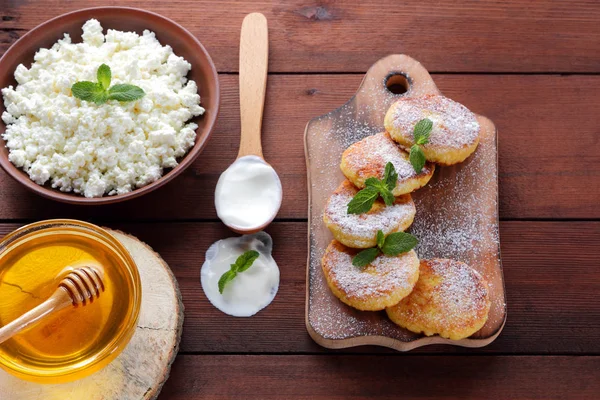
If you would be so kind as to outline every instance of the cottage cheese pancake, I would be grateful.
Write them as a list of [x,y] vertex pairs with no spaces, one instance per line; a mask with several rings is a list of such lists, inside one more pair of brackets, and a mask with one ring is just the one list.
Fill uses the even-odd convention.
[[357,309],[365,311],[373,311],[382,310],[397,303],[411,292],[419,276],[419,259],[413,250],[398,256],[389,256],[381,254],[370,264],[365,267],[357,267],[352,264],[352,259],[359,251],[346,247],[334,239],[326,250],[322,260],[322,267],[327,283],[333,294],[346,304]]
[[363,214],[348,214],[348,204],[359,190],[346,179],[336,190],[328,200],[323,217],[325,223],[338,241],[347,246],[355,248],[364,248],[375,247],[377,243],[377,231],[381,230],[386,236],[394,232],[406,230],[412,223],[416,212],[415,206],[409,194],[397,197],[393,205],[387,207],[381,199],[376,200],[370,211]]
[[394,140],[400,144],[403,148],[408,149],[414,144],[413,130],[418,121],[426,118],[431,120],[433,124],[428,143],[421,146],[427,160],[443,165],[450,165],[462,162],[475,151],[479,142],[479,132],[480,128],[475,115],[464,106],[450,99],[440,95],[427,95],[420,97],[409,97],[401,98],[390,107],[385,116],[384,126]]
[[491,304],[487,282],[474,270],[466,264],[458,261],[447,259],[432,259],[430,260],[421,260],[419,278],[412,293],[406,297],[395,306],[391,307],[386,310],[390,319],[397,324],[411,331],[429,336],[437,334],[445,338],[456,340],[462,339],[470,336],[482,328],[487,320]]
[[[162,176],[163,168],[174,168],[195,142],[197,125],[186,121],[203,113],[195,82],[185,78],[191,67],[189,62],[173,53],[172,48],[159,43],[153,32],[144,31],[142,35],[109,29],[105,36],[99,21],[91,19],[83,27],[82,43],[73,44],[68,34],[49,49],[39,49],[30,68],[20,64],[14,73],[18,86],[2,89],[6,110],[1,117],[7,126],[3,137],[9,150],[9,160],[29,174],[32,180],[41,185],[48,183],[61,191],[80,193],[89,198],[126,193],[157,180]],[[74,83],[82,81],[96,81],[96,72],[101,64],[107,64],[112,72],[112,83],[136,85],[146,93],[140,100],[124,103],[114,100],[99,104],[78,99],[70,91]]]
[[368,137],[348,147],[343,153],[340,167],[345,176],[358,188],[364,188],[366,179],[373,177],[380,179],[384,178],[385,167],[388,162],[392,163],[398,175],[398,183],[392,192],[396,196],[409,193],[422,187],[430,180],[434,173],[435,165],[427,162],[420,173],[416,173],[409,160],[409,155],[392,140],[387,132],[383,132]]

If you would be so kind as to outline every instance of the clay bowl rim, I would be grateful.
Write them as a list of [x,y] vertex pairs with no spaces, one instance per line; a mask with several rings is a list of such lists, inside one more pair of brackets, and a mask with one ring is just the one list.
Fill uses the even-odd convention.
[[[196,142],[175,168],[169,171],[156,181],[128,193],[94,198],[87,198],[82,195],[71,192],[62,192],[57,189],[52,189],[46,185],[42,186],[34,183],[23,170],[13,165],[8,159],[8,151],[5,146],[5,142],[1,137],[0,165],[9,176],[30,190],[44,197],[65,203],[85,205],[92,205],[111,204],[139,197],[161,187],[175,178],[194,162],[204,148],[213,131],[220,108],[220,88],[218,74],[210,55],[202,44],[194,35],[181,25],[174,21],[157,13],[134,7],[106,6],[108,7],[94,7],[81,9],[62,14],[40,24],[29,31],[15,42],[4,54],[0,59],[0,69],[20,46],[29,44],[27,52],[36,52],[40,47],[37,40],[31,40],[38,36],[43,37],[47,29],[66,20],[73,18],[81,18],[81,25],[89,18],[97,18],[101,23],[105,13],[114,12],[124,13],[136,16],[141,19],[156,19],[161,20],[171,27],[181,39],[192,43],[206,60],[205,70],[208,70],[207,81],[214,86],[213,103],[210,112],[205,113],[201,118],[206,118],[204,127],[196,129]],[[6,125],[0,119],[0,133],[4,132]],[[162,41],[158,31],[157,36],[162,45],[170,44]],[[13,76],[15,70],[8,70],[7,73]],[[202,69],[196,64],[192,64],[192,68]],[[94,11],[102,15],[93,16]],[[148,30],[154,30],[149,25]]]

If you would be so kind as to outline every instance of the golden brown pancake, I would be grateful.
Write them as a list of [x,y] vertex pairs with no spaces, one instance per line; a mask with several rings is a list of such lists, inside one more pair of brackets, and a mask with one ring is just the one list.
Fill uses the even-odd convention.
[[334,239],[326,250],[322,260],[322,268],[329,287],[335,296],[346,304],[359,310],[370,311],[382,310],[397,303],[411,292],[419,275],[419,259],[413,250],[398,256],[388,256],[381,254],[370,264],[364,267],[357,267],[352,264],[352,257],[357,254],[358,250],[348,248]]
[[409,155],[395,143],[387,132],[383,132],[368,137],[348,147],[343,153],[340,167],[345,176],[357,187],[361,189],[365,187],[365,181],[369,178],[374,177],[378,179],[383,179],[386,165],[389,161],[393,164],[398,175],[397,185],[392,192],[396,196],[406,194],[418,189],[426,184],[431,178],[435,169],[435,165],[427,162],[420,173],[416,173],[409,160]]
[[419,97],[405,97],[398,100],[390,107],[385,116],[384,123],[385,128],[393,139],[408,151],[414,143],[413,130],[418,121],[425,118],[432,120],[433,126],[429,138],[429,143],[421,146],[427,160],[443,165],[450,165],[462,162],[475,151],[479,142],[479,133],[480,127],[475,115],[461,104],[441,95],[427,95]]
[[397,197],[393,205],[387,207],[381,199],[376,200],[370,211],[359,215],[346,213],[348,204],[359,190],[349,181],[345,180],[336,190],[329,199],[326,205],[323,218],[326,225],[337,240],[348,247],[359,248],[367,248],[376,246],[377,231],[381,229],[386,236],[391,233],[405,230],[412,224],[416,211],[414,203],[409,194]]
[[420,271],[419,278],[412,292],[396,305],[386,310],[389,317],[393,322],[413,332],[422,333],[428,336],[437,334],[445,338],[456,340],[462,339],[470,336],[482,328],[487,320],[491,304],[487,282],[474,270],[466,264],[458,261],[447,259],[420,260]]

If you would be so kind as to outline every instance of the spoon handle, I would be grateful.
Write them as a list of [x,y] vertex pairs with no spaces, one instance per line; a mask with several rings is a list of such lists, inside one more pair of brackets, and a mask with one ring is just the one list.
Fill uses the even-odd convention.
[[9,323],[1,328],[0,329],[0,344],[9,339],[16,334],[37,323],[50,314],[66,307],[72,305],[72,299],[64,288],[59,288],[54,292],[52,296],[45,301]]
[[244,18],[241,30],[239,64],[240,104],[241,130],[241,137],[238,158],[247,155],[255,155],[263,158],[261,143],[261,130],[267,79],[268,55],[268,30],[267,21],[264,15],[259,13],[251,13]]

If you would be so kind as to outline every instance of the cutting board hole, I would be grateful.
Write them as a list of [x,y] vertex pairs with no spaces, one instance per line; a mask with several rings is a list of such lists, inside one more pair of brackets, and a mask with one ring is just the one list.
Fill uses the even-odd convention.
[[388,76],[386,80],[386,89],[395,95],[401,95],[407,93],[410,87],[409,79],[403,74],[399,73],[393,73]]

